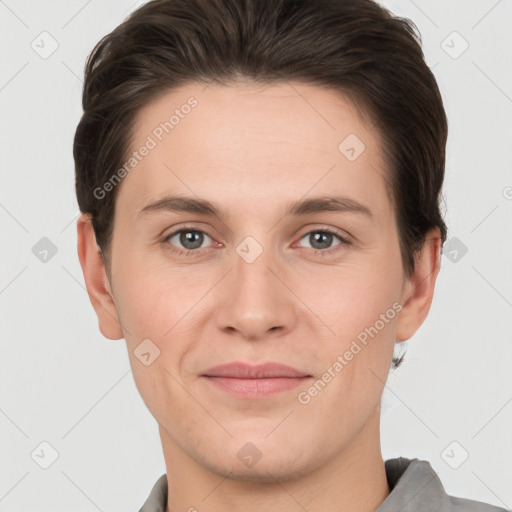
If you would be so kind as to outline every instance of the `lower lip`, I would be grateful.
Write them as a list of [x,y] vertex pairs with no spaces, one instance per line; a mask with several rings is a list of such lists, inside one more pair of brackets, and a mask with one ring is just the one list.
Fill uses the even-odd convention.
[[222,377],[213,377],[205,376],[208,381],[216,387],[226,392],[241,398],[254,399],[263,398],[293,389],[302,384],[312,377],[290,378],[279,377],[273,378],[259,378],[249,379]]

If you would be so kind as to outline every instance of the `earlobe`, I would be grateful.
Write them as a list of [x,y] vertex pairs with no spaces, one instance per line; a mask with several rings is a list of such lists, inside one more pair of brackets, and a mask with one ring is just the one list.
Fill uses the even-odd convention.
[[436,280],[440,269],[441,259],[441,241],[439,229],[435,228],[427,233],[424,244],[420,252],[415,259],[415,269],[413,274],[406,282],[403,289],[402,302],[403,306],[397,321],[396,339],[398,342],[410,339],[423,323],[427,316],[430,309],[433,297]]
[[106,338],[114,340],[123,338],[123,332],[119,320],[117,311],[108,279],[106,273],[105,265],[100,251],[97,245],[90,215],[86,214],[81,214],[77,222],[78,255],[82,270],[89,298],[98,318],[99,326],[101,332]]

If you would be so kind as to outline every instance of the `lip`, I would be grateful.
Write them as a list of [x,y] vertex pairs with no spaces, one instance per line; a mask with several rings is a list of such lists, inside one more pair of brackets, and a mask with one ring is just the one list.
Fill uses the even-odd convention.
[[223,377],[243,379],[257,379],[280,378],[291,378],[310,377],[312,376],[287,365],[271,362],[259,365],[252,365],[241,362],[234,362],[221,365],[212,368],[203,373],[204,376],[213,377]]
[[240,398],[251,399],[260,399],[293,389],[313,376],[286,365],[278,363],[268,363],[254,366],[246,363],[237,362],[225,364],[209,369],[201,376],[218,389]]

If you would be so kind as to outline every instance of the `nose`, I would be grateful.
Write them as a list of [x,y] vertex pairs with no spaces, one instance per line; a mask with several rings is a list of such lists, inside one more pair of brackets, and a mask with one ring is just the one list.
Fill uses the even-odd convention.
[[232,269],[220,284],[221,290],[216,309],[216,319],[217,327],[224,332],[251,341],[262,340],[270,336],[275,337],[281,336],[294,329],[297,318],[298,301],[291,290],[285,278],[287,274],[282,267],[283,263],[278,262],[269,250],[264,250],[257,259],[251,262],[235,253],[233,258],[234,264]]

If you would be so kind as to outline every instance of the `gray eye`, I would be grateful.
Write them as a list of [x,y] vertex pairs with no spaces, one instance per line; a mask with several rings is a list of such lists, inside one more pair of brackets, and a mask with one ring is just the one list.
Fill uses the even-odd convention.
[[310,244],[310,247],[316,250],[328,249],[332,247],[333,241],[336,237],[341,242],[334,245],[340,245],[342,241],[340,237],[337,235],[328,231],[320,230],[316,231],[312,231],[303,236],[301,239],[307,239]]
[[[198,230],[187,229],[183,229],[174,233],[167,238],[169,242],[177,246],[186,250],[192,250],[200,248],[205,240],[205,237],[210,238],[207,234],[203,232]],[[172,240],[177,238],[177,242]]]

